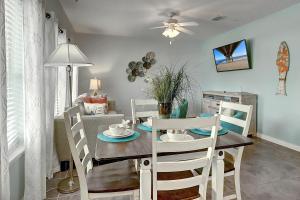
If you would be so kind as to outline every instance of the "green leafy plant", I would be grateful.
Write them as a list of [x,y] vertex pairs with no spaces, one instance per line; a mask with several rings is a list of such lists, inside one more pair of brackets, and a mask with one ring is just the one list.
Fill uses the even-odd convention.
[[175,100],[178,102],[180,102],[185,98],[187,94],[190,90],[190,81],[188,76],[186,72],[185,65],[184,65],[177,71],[175,71],[175,67],[163,67],[158,74],[154,76],[150,82],[150,96],[155,99],[160,103],[171,103]]

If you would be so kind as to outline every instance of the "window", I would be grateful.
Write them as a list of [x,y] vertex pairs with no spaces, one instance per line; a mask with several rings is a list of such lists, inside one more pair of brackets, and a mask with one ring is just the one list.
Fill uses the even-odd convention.
[[7,131],[9,152],[14,151],[19,145],[23,144],[24,128],[24,85],[24,53],[23,30],[23,0],[5,0],[5,24],[6,46],[6,53],[7,75]]

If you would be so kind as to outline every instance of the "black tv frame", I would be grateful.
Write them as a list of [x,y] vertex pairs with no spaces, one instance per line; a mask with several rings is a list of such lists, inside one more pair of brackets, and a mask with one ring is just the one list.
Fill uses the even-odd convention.
[[[214,62],[215,64],[216,70],[218,73],[221,72],[228,72],[232,71],[247,70],[252,69],[252,66],[250,60],[249,47],[248,47],[249,45],[248,40],[244,39],[234,42],[232,42],[228,44],[217,47],[213,49],[212,50],[214,58]],[[241,41],[245,41],[246,47],[247,58],[248,62],[249,68],[241,69],[237,69],[222,71],[218,71],[216,60],[214,52],[215,49],[228,45],[234,43],[239,42],[243,42]]]

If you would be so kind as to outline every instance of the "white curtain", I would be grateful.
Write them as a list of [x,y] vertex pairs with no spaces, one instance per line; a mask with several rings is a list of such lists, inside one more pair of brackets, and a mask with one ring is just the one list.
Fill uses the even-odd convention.
[[[47,176],[50,180],[53,176],[53,173],[59,171],[59,162],[58,160],[54,142],[54,123],[55,97],[56,89],[57,75],[57,71],[58,71],[56,67],[46,67],[45,70],[45,112],[46,116],[45,120],[46,124],[45,123],[46,132],[45,130],[46,136],[46,164]],[[58,24],[54,12],[48,12],[50,18],[46,18],[45,24],[44,47],[44,57],[45,59],[54,51],[57,46]]]
[[8,153],[7,132],[7,94],[6,71],[6,55],[5,50],[6,52],[5,39],[5,19],[4,0],[0,0],[0,200],[10,200],[9,175],[9,166]]
[[25,142],[25,189],[24,200],[40,200],[46,198],[46,152],[45,121],[45,109],[44,74],[44,66],[43,49],[44,43],[44,23],[45,19],[44,4],[44,0],[24,0],[24,50],[25,80]]

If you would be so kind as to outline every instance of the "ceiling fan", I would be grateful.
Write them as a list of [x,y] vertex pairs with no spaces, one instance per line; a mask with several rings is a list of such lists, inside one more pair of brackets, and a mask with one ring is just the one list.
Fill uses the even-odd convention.
[[167,21],[163,22],[163,26],[161,26],[150,28],[153,29],[160,29],[164,28],[165,29],[163,33],[161,34],[168,38],[174,38],[180,34],[181,33],[185,33],[190,35],[195,34],[190,30],[183,27],[193,26],[197,26],[200,25],[196,22],[180,22],[176,19],[173,17],[178,16],[179,16],[179,13],[177,12],[172,12],[169,14],[169,18]]

